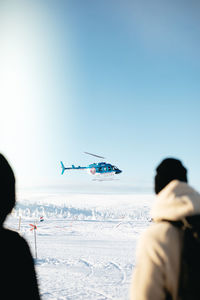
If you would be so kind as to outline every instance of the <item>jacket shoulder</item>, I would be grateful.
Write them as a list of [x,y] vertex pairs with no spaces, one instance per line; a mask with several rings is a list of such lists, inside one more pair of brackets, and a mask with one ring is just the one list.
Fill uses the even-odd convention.
[[166,221],[161,221],[163,222],[158,222],[154,223],[151,225],[149,227],[143,235],[144,235],[144,238],[148,239],[154,239],[161,242],[169,242],[169,240],[175,237],[181,233],[179,229],[171,224],[170,222]]
[[2,243],[5,246],[2,248],[9,249],[10,252],[13,248],[14,246],[15,252],[20,251],[29,251],[29,247],[25,239],[18,233],[12,230],[3,228],[0,231],[0,236]]
[[150,225],[148,229],[143,233],[139,242],[138,249],[138,253],[142,253],[146,252],[147,255],[153,259],[157,256],[158,258],[162,260],[166,260],[168,256],[169,257],[174,255],[174,253],[179,253],[180,251],[182,236],[182,234],[180,230],[168,222],[167,221],[165,222],[161,222]]

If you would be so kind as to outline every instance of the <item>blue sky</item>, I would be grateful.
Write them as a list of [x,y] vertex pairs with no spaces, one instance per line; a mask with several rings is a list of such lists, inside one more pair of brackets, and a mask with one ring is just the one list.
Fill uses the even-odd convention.
[[[0,151],[6,155],[14,168],[19,185],[61,186],[78,191],[111,191],[134,192],[152,190],[154,171],[157,164],[168,155],[180,158],[189,170],[189,179],[192,185],[200,190],[199,170],[199,151],[200,71],[200,40],[199,35],[200,23],[199,19],[200,5],[198,1],[127,1],[83,1],[77,0],[55,1],[17,1],[7,0],[0,3],[0,62],[2,66],[0,73],[1,89],[0,135],[1,139]],[[66,165],[75,164],[86,165],[94,161],[84,155],[84,151],[92,152],[103,156],[123,170],[119,181],[108,183],[94,183],[87,174],[66,174],[61,177],[59,161],[63,160]]]

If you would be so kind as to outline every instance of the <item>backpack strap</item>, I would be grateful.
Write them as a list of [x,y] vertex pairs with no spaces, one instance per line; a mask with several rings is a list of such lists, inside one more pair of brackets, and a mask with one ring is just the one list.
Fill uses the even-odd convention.
[[200,286],[199,282],[200,264],[200,255],[199,257],[200,249],[200,214],[192,216],[189,216],[177,221],[163,220],[170,223],[181,231],[183,232],[183,243],[181,252],[180,271],[179,277],[178,298],[180,300],[200,300]]

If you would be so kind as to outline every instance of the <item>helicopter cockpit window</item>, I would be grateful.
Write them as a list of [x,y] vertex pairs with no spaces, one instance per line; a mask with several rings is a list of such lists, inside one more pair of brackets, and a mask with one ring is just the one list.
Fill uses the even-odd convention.
[[111,166],[108,166],[108,171],[111,171]]

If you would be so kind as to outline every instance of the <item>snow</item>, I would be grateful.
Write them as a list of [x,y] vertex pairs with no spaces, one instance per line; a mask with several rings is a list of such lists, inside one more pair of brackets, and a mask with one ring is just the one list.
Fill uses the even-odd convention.
[[[21,219],[20,233],[29,243],[33,255],[35,258],[34,233],[29,225],[36,223],[37,227],[36,235],[37,245],[37,259],[35,259],[35,263],[40,289],[42,300],[80,299],[95,300],[118,299],[122,300],[128,299],[131,277],[135,262],[135,251],[137,242],[141,232],[150,224],[150,217],[149,213],[153,202],[154,195],[107,195],[84,194],[40,193],[24,193],[19,195],[17,204],[11,215],[6,220],[6,227],[16,230],[19,230],[19,223]],[[44,221],[40,222],[40,216],[44,216]]]

